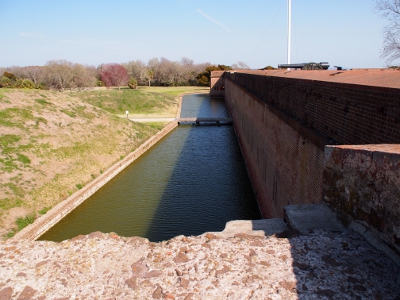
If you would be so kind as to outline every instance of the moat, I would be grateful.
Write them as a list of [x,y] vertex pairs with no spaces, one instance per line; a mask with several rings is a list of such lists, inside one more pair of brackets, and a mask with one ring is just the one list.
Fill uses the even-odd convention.
[[[198,235],[208,231],[222,231],[227,221],[242,219],[257,219],[261,218],[236,137],[232,126],[203,126],[181,125],[163,139],[132,164],[43,235],[40,240],[62,241],[81,234],[87,234],[94,231],[115,232],[123,236],[138,236],[145,237],[152,241],[166,240],[178,235]],[[182,117],[226,117],[229,116],[223,99],[210,99],[207,95],[198,94],[183,96]]]

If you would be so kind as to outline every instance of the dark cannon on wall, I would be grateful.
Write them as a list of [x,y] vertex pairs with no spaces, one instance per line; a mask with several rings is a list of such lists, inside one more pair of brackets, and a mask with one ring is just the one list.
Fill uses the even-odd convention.
[[279,63],[278,68],[283,69],[289,69],[287,68],[293,69],[312,70],[326,70],[329,68],[329,64],[328,62],[324,62],[316,63],[312,62],[310,63],[305,63],[285,64],[280,64]]

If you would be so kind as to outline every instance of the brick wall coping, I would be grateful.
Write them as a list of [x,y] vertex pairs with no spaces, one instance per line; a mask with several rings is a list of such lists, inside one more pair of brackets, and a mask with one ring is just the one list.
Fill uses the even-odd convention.
[[340,145],[334,146],[335,148],[344,149],[360,150],[369,151],[375,151],[389,153],[400,153],[400,144],[367,144],[365,145]]
[[264,76],[270,76],[287,78],[311,80],[327,82],[342,83],[389,88],[400,89],[400,70],[386,69],[355,69],[346,71],[328,70],[320,71],[322,70],[290,70],[290,71],[281,69],[277,70],[240,70],[228,71],[230,72],[243,73]]
[[212,71],[210,77],[211,75],[211,78],[221,77],[220,76],[226,71]]

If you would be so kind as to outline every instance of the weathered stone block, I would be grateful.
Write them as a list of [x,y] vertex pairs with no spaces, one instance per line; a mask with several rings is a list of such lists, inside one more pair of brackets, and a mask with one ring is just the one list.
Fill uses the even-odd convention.
[[400,227],[400,178],[399,174],[400,162],[400,146],[392,145],[356,145],[352,146],[327,146],[325,156],[326,161],[324,173],[324,200],[341,216],[341,220],[346,219],[348,224],[351,220],[360,221],[376,233],[388,244],[400,252],[399,242],[400,232],[396,229]]

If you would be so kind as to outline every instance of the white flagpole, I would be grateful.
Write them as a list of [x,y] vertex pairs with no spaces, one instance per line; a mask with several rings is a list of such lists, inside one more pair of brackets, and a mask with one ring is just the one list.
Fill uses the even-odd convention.
[[290,64],[291,62],[290,58],[291,56],[291,0],[288,0],[288,37],[287,54],[287,64]]

